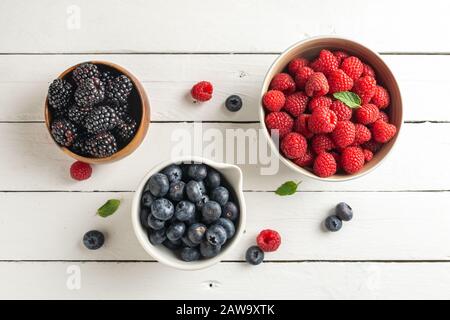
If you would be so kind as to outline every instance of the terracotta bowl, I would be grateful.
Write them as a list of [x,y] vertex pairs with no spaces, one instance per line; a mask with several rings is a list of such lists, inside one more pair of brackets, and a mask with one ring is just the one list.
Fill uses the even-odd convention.
[[[137,149],[144,139],[147,133],[150,121],[150,104],[146,93],[140,81],[131,73],[129,71],[118,65],[110,62],[102,61],[88,61],[91,63],[97,65],[104,70],[111,70],[125,75],[132,81],[134,88],[130,96],[130,105],[132,115],[138,123],[138,128],[134,137],[127,145],[122,147],[119,151],[109,157],[101,158],[91,158],[79,155],[66,148],[55,143],[65,154],[75,159],[86,163],[101,164],[113,162],[121,159],[131,154]],[[45,104],[45,121],[49,134],[51,135],[52,114],[48,102],[48,97],[46,97]],[[84,62],[68,68],[57,78],[68,79],[71,75],[72,71],[81,64],[86,63]]]
[[261,102],[259,109],[260,122],[264,129],[265,135],[274,152],[278,154],[283,162],[291,169],[303,175],[323,181],[344,181],[354,179],[362,176],[374,170],[386,157],[390,153],[397,141],[401,128],[403,120],[403,111],[401,93],[395,77],[380,55],[368,48],[354,41],[343,38],[329,36],[311,38],[297,43],[289,48],[278,57],[269,69],[264,80],[261,92],[261,101],[263,96],[268,90],[269,85],[274,75],[284,71],[291,60],[297,57],[304,57],[310,59],[318,56],[321,49],[338,50],[343,50],[358,57],[373,67],[377,76],[377,82],[389,91],[391,99],[391,103],[387,111],[389,115],[391,123],[395,124],[398,130],[396,135],[393,139],[383,146],[381,150],[375,154],[373,159],[363,167],[363,169],[357,173],[351,175],[341,174],[336,174],[327,178],[321,178],[317,176],[312,172],[297,165],[286,158],[279,152],[278,148],[272,139],[265,125],[265,111]]

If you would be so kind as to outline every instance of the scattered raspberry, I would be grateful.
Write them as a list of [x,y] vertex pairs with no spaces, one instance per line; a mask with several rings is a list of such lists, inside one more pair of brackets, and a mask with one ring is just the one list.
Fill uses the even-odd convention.
[[386,89],[380,86],[376,86],[375,92],[371,100],[371,103],[376,105],[379,109],[384,109],[388,107],[390,103],[390,98],[389,94]]
[[81,162],[82,161],[76,161],[71,165],[70,170],[70,174],[72,178],[79,181],[86,180],[91,177],[92,172],[92,168],[89,164]]
[[339,68],[339,63],[335,56],[334,57],[333,53],[328,50],[322,50],[319,55],[319,56],[316,60],[312,62],[310,66],[315,72],[319,72],[324,74],[327,75],[331,72]]
[[331,176],[335,174],[337,170],[337,165],[334,157],[330,153],[324,152],[317,156],[314,162],[313,171],[316,175],[323,178]]
[[300,158],[294,160],[294,163],[301,167],[309,167],[313,165],[314,161],[314,156],[313,152],[309,149],[308,148],[306,152],[302,157],[298,157]]
[[[265,121],[267,127],[270,132],[273,130],[278,130],[278,134],[281,138],[287,134],[292,131],[293,125],[293,120],[287,113],[283,112],[273,112],[271,113],[270,113],[266,116]],[[274,134],[276,133],[275,131]]]
[[336,146],[340,148],[344,148],[354,143],[355,139],[355,125],[350,121],[339,121],[331,135]]
[[295,119],[294,124],[293,130],[299,133],[308,139],[312,138],[314,134],[309,130],[308,125],[308,121],[311,115],[309,114],[301,114],[300,116]]
[[352,91],[359,95],[360,99],[361,97],[362,104],[366,104],[370,102],[375,93],[376,86],[376,82],[375,78],[369,76],[365,76],[358,79],[355,83]]
[[277,90],[281,91],[286,95],[294,93],[296,89],[295,83],[291,76],[289,74],[285,73],[279,73],[274,76],[270,84],[269,88],[273,90]]
[[382,143],[386,143],[392,139],[395,135],[397,131],[397,129],[395,125],[387,123],[381,120],[378,120],[373,124],[372,129],[372,134],[374,138],[375,141]]
[[361,147],[362,147],[371,151],[374,153],[378,152],[382,147],[382,144],[373,140],[371,140],[367,142],[362,144]]
[[331,110],[336,114],[338,121],[346,121],[351,119],[352,117],[352,109],[351,109],[342,102],[338,100],[334,101],[333,101],[330,107],[330,111]]
[[390,122],[389,117],[385,112],[381,111],[379,113],[379,117],[378,119],[383,121],[387,123],[389,123]]
[[341,65],[342,61],[346,58],[349,57],[349,54],[343,51],[337,51],[333,52],[333,53],[337,60],[339,65]]
[[294,132],[290,132],[282,139],[280,148],[284,155],[289,159],[294,159],[302,157],[306,152],[307,146],[307,142],[305,138],[301,134]]
[[339,69],[334,71],[333,71],[328,75],[329,91],[330,94],[337,93],[335,92],[350,91],[353,87],[353,81],[343,70]]
[[297,92],[293,94],[288,96],[285,103],[284,109],[294,117],[297,117],[305,111],[308,104],[309,98],[302,92]]
[[311,143],[311,147],[314,152],[318,155],[324,152],[327,152],[335,148],[335,145],[333,141],[328,135],[324,134],[318,134],[313,137]]
[[202,102],[210,100],[212,97],[213,91],[213,87],[211,83],[207,81],[201,81],[193,86],[191,90],[191,96],[196,100]]
[[307,82],[311,75],[314,74],[314,70],[308,67],[304,67],[300,69],[299,69],[295,76],[295,81],[296,85],[299,90],[303,90],[304,89]]
[[309,61],[303,58],[294,58],[288,65],[288,72],[293,76],[295,76],[300,69],[309,65]]
[[359,171],[363,168],[365,161],[364,153],[363,152],[361,148],[357,147],[348,147],[343,150],[343,151],[341,155],[341,164],[344,171],[350,174],[353,174]]
[[363,149],[364,156],[365,160],[366,163],[372,160],[374,155],[373,155],[372,151],[371,151],[367,149]]
[[266,230],[262,230],[257,237],[257,244],[262,251],[267,252],[271,252],[276,251],[279,247],[281,243],[281,238],[280,234],[276,231],[268,229]]
[[358,108],[355,112],[355,118],[357,122],[366,125],[370,124],[376,121],[379,117],[379,110],[375,105],[371,104],[365,104]]
[[364,70],[364,66],[360,59],[356,57],[352,56],[347,58],[343,61],[341,65],[341,69],[354,81],[358,80],[361,76]]
[[324,74],[319,72],[317,72],[310,76],[305,86],[305,90],[306,94],[310,97],[318,97],[326,95],[329,91],[329,85],[327,80]]
[[361,76],[362,77],[369,76],[375,78],[376,78],[376,76],[375,72],[372,67],[366,64],[363,64],[363,72]]
[[365,126],[361,124],[355,124],[355,143],[356,145],[360,145],[367,142],[371,140],[372,135],[370,130]]
[[264,94],[263,99],[263,104],[267,110],[272,112],[276,112],[281,110],[285,104],[286,99],[284,94],[280,91],[276,90],[270,90]]
[[333,131],[337,123],[337,117],[335,113],[329,109],[321,107],[323,108],[316,108],[313,112],[308,122],[308,127],[312,133],[328,133]]
[[316,108],[320,107],[324,107],[328,108],[332,105],[332,101],[333,102],[331,98],[324,96],[320,97],[319,97],[311,99],[309,105],[309,109],[312,113]]

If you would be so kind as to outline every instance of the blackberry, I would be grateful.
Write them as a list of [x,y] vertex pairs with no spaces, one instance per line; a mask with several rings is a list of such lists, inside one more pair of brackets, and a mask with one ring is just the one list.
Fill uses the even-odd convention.
[[100,73],[97,66],[91,63],[84,63],[79,66],[73,71],[72,76],[76,84],[79,85],[85,80],[89,79],[98,78],[100,77]]
[[83,121],[88,114],[92,111],[92,107],[81,107],[75,104],[67,110],[67,118],[72,122],[76,124],[82,124]]
[[97,133],[102,131],[111,130],[115,128],[119,124],[119,119],[116,114],[113,108],[106,106],[98,106],[93,109],[86,117],[84,120],[84,126],[88,132],[92,134]]
[[109,100],[114,100],[120,103],[121,104],[125,104],[129,95],[133,88],[133,85],[130,79],[124,75],[120,75],[110,82],[107,89],[106,96]]
[[116,140],[112,134],[108,131],[104,131],[96,134],[87,139],[84,145],[85,150],[87,154],[93,157],[98,158],[102,158],[107,157],[112,155],[118,151]]
[[49,85],[48,96],[48,101],[51,106],[58,112],[60,112],[65,109],[68,105],[70,101],[72,93],[72,88],[71,84],[66,81],[62,79],[56,79]]
[[86,133],[81,133],[83,134],[78,134],[72,145],[71,150],[77,154],[80,155],[84,156],[87,155],[86,146],[86,142],[89,137]]
[[51,126],[51,133],[56,142],[60,145],[68,147],[71,146],[77,137],[78,133],[77,134],[77,129],[72,123],[67,120],[63,119],[58,119],[53,122]]
[[107,88],[110,84],[114,78],[113,74],[109,71],[105,71],[100,74],[100,80],[104,83]]
[[91,79],[87,79],[82,82],[78,87],[75,92],[75,101],[79,106],[86,107],[92,106],[104,100],[105,92],[105,88],[102,82],[97,78],[93,78]]
[[113,103],[110,103],[111,107],[115,110],[117,116],[122,119],[126,119],[125,118],[129,113],[129,106],[126,104],[122,104],[114,103],[114,101],[110,101]]
[[134,136],[136,132],[137,124],[135,120],[129,116],[125,116],[125,118],[124,119],[119,121],[119,123],[115,129],[115,132],[120,139],[125,142],[131,140]]

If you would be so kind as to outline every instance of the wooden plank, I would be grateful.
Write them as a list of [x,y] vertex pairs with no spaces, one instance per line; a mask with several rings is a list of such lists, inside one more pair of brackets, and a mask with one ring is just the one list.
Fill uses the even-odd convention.
[[[152,120],[157,121],[259,121],[258,106],[261,86],[266,71],[276,56],[272,55],[191,55],[186,55],[14,55],[0,56],[0,95],[2,99],[2,108],[0,108],[0,121],[43,121],[43,104],[49,83],[60,73],[71,65],[92,59],[113,61],[131,70],[143,83],[150,98],[152,109]],[[450,86],[450,80],[443,75],[450,74],[450,56],[407,56],[385,55],[384,59],[391,66],[399,81],[403,95],[406,121],[450,121],[450,108],[444,107],[439,94],[422,94],[426,92],[446,92]],[[204,79],[211,81],[215,87],[214,99],[205,104],[194,104],[189,95],[189,90],[194,83]],[[244,99],[244,108],[238,113],[228,112],[223,105],[225,98],[232,94],[238,94]]]

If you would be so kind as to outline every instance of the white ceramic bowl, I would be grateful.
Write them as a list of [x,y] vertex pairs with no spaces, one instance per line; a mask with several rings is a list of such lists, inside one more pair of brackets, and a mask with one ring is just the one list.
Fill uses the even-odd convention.
[[[245,229],[246,213],[246,209],[243,191],[243,177],[242,172],[238,166],[222,163],[218,163],[204,158],[190,156],[192,157],[185,157],[163,162],[151,169],[142,180],[135,193],[132,206],[132,223],[137,239],[147,253],[163,264],[182,270],[196,270],[209,267],[221,261],[226,254],[232,251],[240,239]],[[159,172],[164,168],[173,163],[190,163],[188,162],[203,163],[215,169],[220,172],[234,191],[239,207],[239,217],[236,226],[236,232],[231,241],[228,241],[222,250],[216,257],[192,262],[186,262],[179,259],[174,252],[162,245],[156,246],[152,245],[148,239],[147,232],[142,226],[140,222],[140,205],[142,192],[149,178],[154,174]]]

